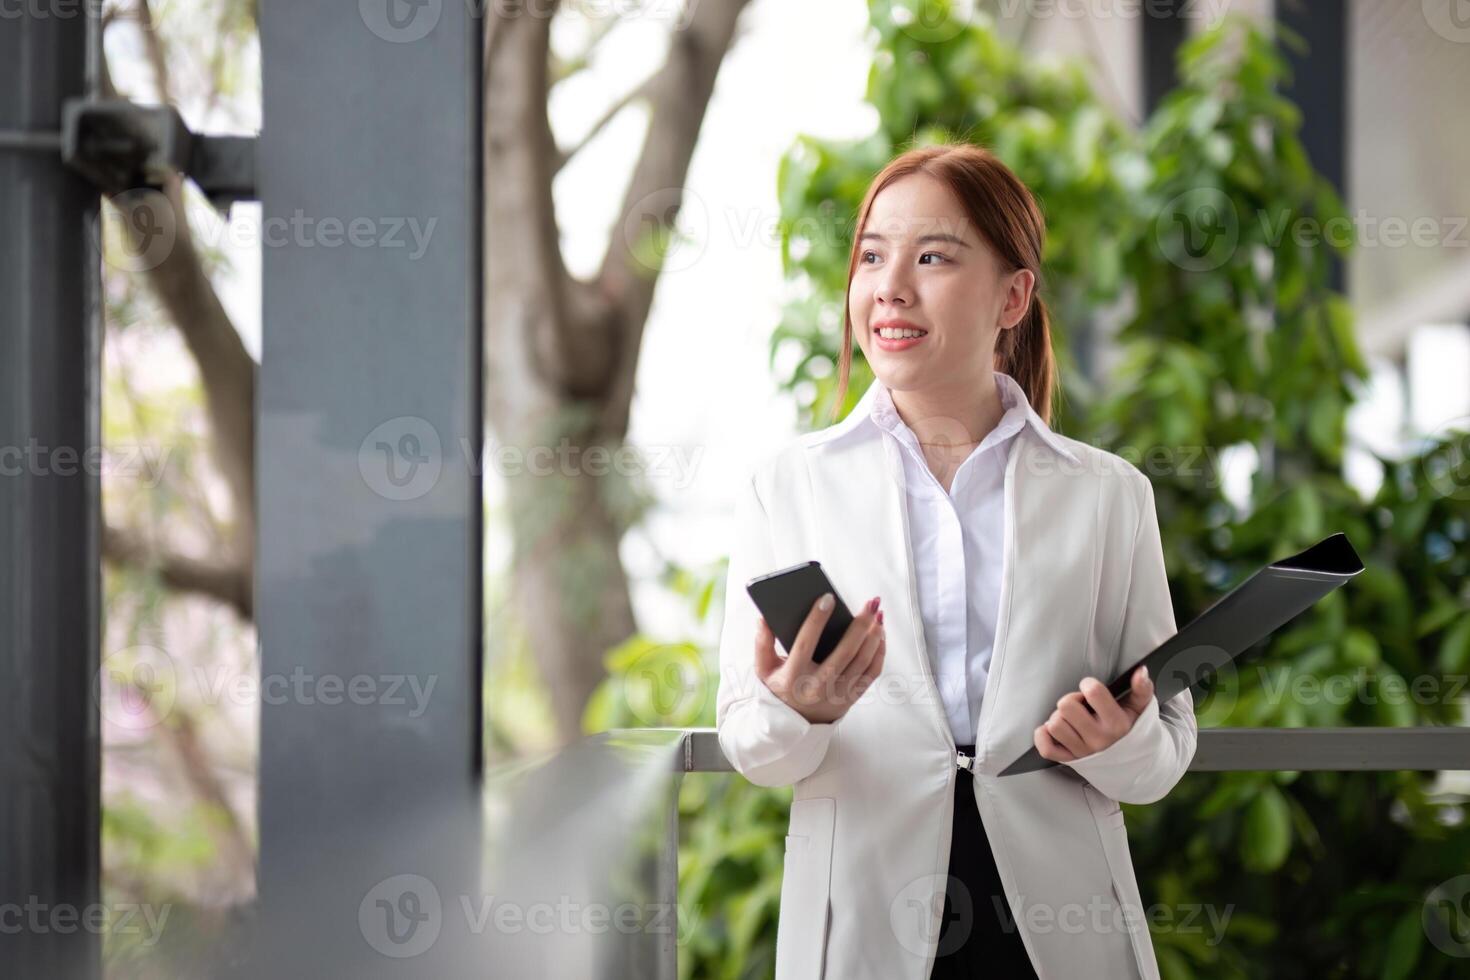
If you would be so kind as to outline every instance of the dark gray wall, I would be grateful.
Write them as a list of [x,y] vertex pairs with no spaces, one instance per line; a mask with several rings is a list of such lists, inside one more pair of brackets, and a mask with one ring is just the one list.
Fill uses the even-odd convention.
[[[481,736],[480,226],[480,28],[467,3],[379,4],[410,18],[406,26],[367,6],[276,1],[262,6],[263,126],[258,164],[264,226],[263,361],[259,377],[257,610],[262,659],[260,890],[264,955],[280,973],[331,976],[433,976],[446,960],[463,895],[476,889],[476,808]],[[419,911],[432,912],[431,890],[442,900],[436,922],[413,922]],[[436,925],[444,936],[421,952],[414,945]]]
[[[0,551],[7,568],[0,580],[0,905],[37,906],[18,932],[0,931],[0,974],[11,976],[93,977],[100,937],[84,928],[61,932],[99,898],[99,718],[91,687],[98,663],[98,466],[85,464],[87,447],[99,447],[97,287],[100,261],[93,237],[98,195],[62,166],[59,147],[42,140],[29,149],[0,146]],[[59,128],[63,100],[85,94],[86,26],[78,8],[71,16],[9,17],[0,22],[0,131],[54,134]]]

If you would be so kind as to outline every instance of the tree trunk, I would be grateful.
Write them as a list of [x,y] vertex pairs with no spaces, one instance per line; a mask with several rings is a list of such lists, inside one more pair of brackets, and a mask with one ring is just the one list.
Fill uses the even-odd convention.
[[549,17],[500,12],[489,27],[485,78],[486,150],[486,412],[495,443],[486,470],[504,474],[509,494],[514,542],[512,568],[516,605],[550,696],[561,743],[580,737],[582,714],[590,695],[604,677],[603,655],[636,631],[627,578],[619,554],[619,541],[639,511],[637,488],[611,462],[625,443],[639,347],[659,273],[633,236],[649,228],[669,231],[720,64],[731,44],[746,0],[705,0],[692,6],[687,24],[672,31],[668,60],[636,93],[649,104],[650,124],[597,277],[589,283],[572,278],[563,265],[552,195],[552,179],[570,154],[557,148],[546,114],[549,79]]

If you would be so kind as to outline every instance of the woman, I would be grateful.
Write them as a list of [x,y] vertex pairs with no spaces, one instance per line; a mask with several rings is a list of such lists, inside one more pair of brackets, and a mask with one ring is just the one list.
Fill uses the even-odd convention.
[[[1122,458],[1049,430],[1055,368],[1046,308],[1037,293],[1045,223],[1029,190],[989,152],[968,145],[921,147],[898,156],[874,179],[860,207],[852,249],[839,392],[847,386],[854,338],[877,378],[844,421],[792,441],[760,461],[739,496],[721,639],[717,720],[720,744],[735,769],[759,785],[795,787],[785,848],[776,957],[776,980],[959,977],[1158,977],[1119,802],[1148,803],[1163,797],[1187,769],[1197,741],[1192,699],[1187,692],[1160,706],[1142,669],[1120,703],[1103,684],[1176,632],[1150,481]],[[819,559],[840,595],[856,604],[854,622],[831,657],[813,665],[810,650],[831,611],[818,602],[788,656],[782,656],[743,588],[751,577],[809,559]],[[1032,746],[1059,766],[1000,779],[997,773]]]

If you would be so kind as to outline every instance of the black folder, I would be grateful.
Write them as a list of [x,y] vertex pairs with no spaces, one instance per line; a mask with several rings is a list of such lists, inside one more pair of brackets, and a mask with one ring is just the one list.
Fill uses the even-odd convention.
[[[1265,566],[1218,600],[1163,644],[1121,673],[1107,688],[1119,700],[1130,690],[1132,673],[1141,665],[1146,665],[1155,687],[1155,696],[1161,705],[1184,690],[1203,682],[1246,650],[1364,569],[1361,561],[1345,534],[1338,532],[1299,553]],[[1061,764],[1042,757],[1034,746],[1001,772],[1001,776],[1037,771]]]

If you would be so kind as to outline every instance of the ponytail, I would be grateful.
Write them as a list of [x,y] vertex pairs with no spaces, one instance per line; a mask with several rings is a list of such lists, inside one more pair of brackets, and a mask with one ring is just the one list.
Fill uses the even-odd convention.
[[1009,375],[1017,381],[1037,415],[1050,426],[1056,368],[1050,333],[1050,315],[1038,288],[1033,290],[1030,309],[1022,320],[1013,328],[1000,332],[996,342],[995,369]]

